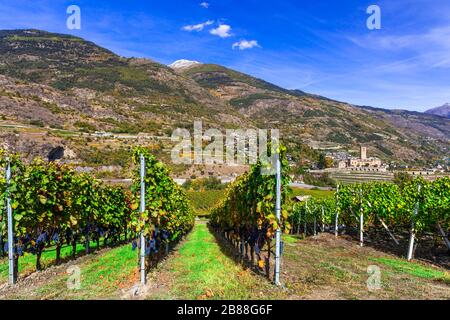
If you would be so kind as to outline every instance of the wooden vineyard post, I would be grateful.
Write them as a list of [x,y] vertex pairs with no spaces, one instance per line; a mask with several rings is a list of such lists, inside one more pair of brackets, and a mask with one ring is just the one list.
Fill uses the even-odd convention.
[[297,234],[300,235],[301,231],[300,227],[301,223],[301,211],[299,211],[298,223],[297,230]]
[[[275,207],[277,220],[280,221],[281,219],[281,168],[280,155],[277,151],[276,158],[276,203]],[[275,280],[274,278],[275,285],[279,286],[281,285],[280,280],[280,276],[281,254],[281,228],[279,224],[276,232],[276,236],[275,269]]]
[[338,225],[339,211],[338,206],[339,200],[338,196],[339,192],[339,184],[337,185],[336,198],[336,205],[335,222],[335,237],[338,237]]
[[145,201],[145,158],[141,153],[140,160],[140,199],[141,226],[142,230],[140,232],[140,274],[141,284],[144,285],[146,284],[145,255],[145,246],[146,246],[144,234],[145,222],[144,223]]
[[9,187],[11,178],[11,166],[9,160],[7,163],[6,173],[7,193],[6,205],[7,203],[7,212],[8,234],[8,250],[9,272],[9,284],[12,285],[16,284],[17,279],[17,275],[15,263],[14,236],[13,217],[11,203],[11,196],[9,191]]
[[[414,252],[415,232],[415,217],[417,216],[419,209],[419,201],[418,201],[415,206],[415,207],[412,218],[411,219],[411,226],[409,243],[407,256],[407,260],[410,261],[413,259]],[[420,193],[421,188],[420,184],[418,188],[418,193]]]

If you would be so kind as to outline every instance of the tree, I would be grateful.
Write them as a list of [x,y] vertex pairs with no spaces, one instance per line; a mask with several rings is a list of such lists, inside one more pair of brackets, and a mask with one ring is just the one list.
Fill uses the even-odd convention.
[[334,166],[334,162],[332,158],[328,157],[326,157],[325,160],[325,168],[332,168]]
[[327,157],[323,154],[320,154],[318,164],[318,168],[320,169],[324,169],[333,167],[333,159],[329,157]]
[[406,172],[396,172],[394,175],[394,183],[398,185],[401,188],[403,188],[405,184],[406,184],[412,181],[413,179],[411,175]]

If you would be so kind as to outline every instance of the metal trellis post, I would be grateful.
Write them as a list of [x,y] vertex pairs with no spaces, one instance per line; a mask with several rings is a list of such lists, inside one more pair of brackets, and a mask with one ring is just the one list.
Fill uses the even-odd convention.
[[8,233],[8,248],[9,270],[9,284],[14,285],[17,279],[17,275],[15,271],[14,246],[14,238],[13,217],[11,203],[11,197],[9,191],[10,182],[11,178],[11,166],[8,160],[6,171],[7,195],[7,200],[6,198],[7,206],[7,211]]
[[360,190],[360,229],[359,227],[360,235],[360,246],[363,247],[364,245],[364,219],[362,203],[363,202],[362,195],[362,190]]
[[[144,182],[145,174],[145,158],[141,153],[140,160],[140,183],[141,181],[140,190],[140,207],[141,217],[142,221],[140,222],[144,223],[144,217],[143,217],[145,210],[145,180]],[[140,266],[141,284],[144,285],[146,284],[146,280],[145,259],[145,246],[146,246],[144,234],[144,229],[142,229],[140,233]],[[142,223],[141,227],[143,227]]]
[[[280,156],[277,152],[276,159],[276,204],[275,208],[278,221],[282,220],[281,219],[281,167]],[[281,254],[281,228],[279,224],[276,234],[276,241],[275,264],[275,285],[281,285],[280,280],[280,276]]]

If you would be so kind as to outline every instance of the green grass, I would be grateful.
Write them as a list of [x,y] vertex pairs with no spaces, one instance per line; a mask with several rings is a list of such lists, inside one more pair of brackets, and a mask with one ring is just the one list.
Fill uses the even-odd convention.
[[171,278],[172,282],[168,291],[162,294],[155,295],[149,298],[160,299],[186,299],[190,300],[195,299],[248,299],[252,297],[252,288],[256,288],[261,289],[269,284],[262,280],[262,284],[258,284],[258,278],[248,270],[244,271],[241,266],[237,264],[228,256],[224,255],[214,237],[209,231],[205,224],[197,224],[185,243],[180,248],[177,256],[171,259],[165,269],[169,271],[165,278]]
[[339,281],[349,281],[352,277],[352,275],[345,269],[335,265],[328,262],[323,262],[318,265],[318,267],[325,270],[325,272],[331,273],[332,276]]
[[58,129],[56,130],[52,130],[52,133],[56,136],[65,138],[72,137],[77,135],[77,133],[73,132],[71,132],[63,130]]
[[[24,276],[28,275],[35,271],[36,263],[36,256],[29,253],[25,253],[24,256],[19,258],[19,275]],[[44,269],[54,264],[56,259],[56,252],[54,247],[46,249],[42,254],[41,259],[41,265],[43,269]],[[8,262],[7,258],[3,258],[5,259],[0,260],[0,283],[6,282],[8,278]],[[61,259],[62,259],[72,256],[72,246],[66,246],[61,247]],[[77,244],[76,251],[77,255],[84,252],[85,248],[83,244]],[[95,250],[96,247],[96,243],[91,242],[90,247]]]
[[68,275],[63,275],[56,277],[53,281],[35,291],[37,295],[46,297],[48,299],[56,298],[61,299],[116,299],[120,298],[120,289],[132,286],[136,279],[137,271],[137,255],[136,251],[132,251],[130,245],[126,245],[111,250],[79,265],[81,273],[81,288],[78,290],[68,290],[67,285]]
[[292,235],[287,235],[283,234],[282,237],[282,239],[285,243],[290,244],[294,244],[301,240],[300,239],[298,236]]
[[334,197],[335,191],[321,190],[310,189],[312,190],[306,189],[296,188],[292,188],[294,198],[296,196],[304,196],[309,195],[315,198],[330,198]]
[[446,282],[450,284],[450,273],[439,270],[434,269],[414,262],[410,262],[403,260],[392,258],[383,258],[370,258],[369,260],[380,263],[390,267],[396,271],[402,273],[408,274],[419,278],[428,279]]

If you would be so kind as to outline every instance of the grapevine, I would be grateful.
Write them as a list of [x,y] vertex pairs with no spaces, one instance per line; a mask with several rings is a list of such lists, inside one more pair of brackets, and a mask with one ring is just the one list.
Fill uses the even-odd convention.
[[[359,215],[363,216],[363,227],[365,231],[382,225],[390,230],[396,228],[409,227],[414,222],[414,231],[418,237],[425,232],[432,233],[436,232],[438,226],[448,233],[450,229],[450,177],[444,177],[431,181],[427,181],[422,178],[418,178],[405,184],[401,187],[392,183],[378,182],[340,186],[336,195],[336,200],[309,199],[307,203],[301,203],[294,205],[291,215],[291,221],[299,221],[300,217],[310,225],[314,215],[321,216],[321,208],[324,208],[323,222],[329,226],[333,225],[336,212],[339,212],[339,223],[348,226],[358,226]],[[310,210],[306,211],[306,204]]]
[[279,150],[280,154],[282,178],[282,212],[280,221],[275,214],[276,178],[272,175],[261,175],[261,169],[270,164],[259,161],[256,165],[251,166],[250,171],[241,176],[226,189],[224,199],[212,210],[211,217],[211,226],[226,235],[227,239],[235,243],[239,243],[241,247],[241,253],[248,245],[251,250],[251,256],[255,252],[259,259],[258,263],[261,268],[265,266],[265,261],[261,257],[261,252],[265,245],[268,247],[269,256],[270,258],[271,243],[274,238],[276,230],[280,227],[284,232],[289,232],[290,226],[288,219],[288,213],[286,202],[289,196],[289,189],[288,162],[286,158],[286,147],[280,146]]
[[[135,199],[139,199],[140,187],[140,173],[139,169],[140,156],[143,155],[145,159],[145,199],[146,209],[143,215],[135,209],[130,218],[131,228],[137,233],[143,232],[146,240],[146,256],[158,254],[162,245],[165,244],[167,250],[169,243],[177,241],[191,230],[194,224],[194,215],[191,209],[190,204],[184,191],[180,186],[178,186],[170,176],[168,171],[161,162],[157,161],[155,157],[151,155],[149,150],[145,148],[136,148],[134,151],[134,159],[135,167],[132,191]],[[140,246],[136,239],[133,244],[133,250]],[[133,204],[133,209],[138,208],[137,204]]]

